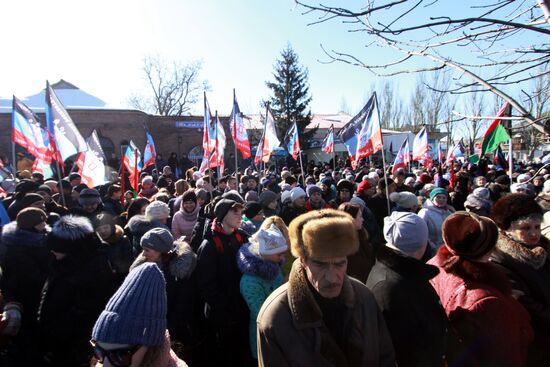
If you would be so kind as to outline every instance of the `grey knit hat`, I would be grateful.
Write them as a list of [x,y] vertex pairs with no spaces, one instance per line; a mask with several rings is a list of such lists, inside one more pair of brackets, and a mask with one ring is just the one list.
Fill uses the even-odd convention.
[[156,220],[160,220],[168,218],[170,215],[170,211],[169,206],[165,203],[159,200],[156,200],[152,202],[146,207],[145,213],[146,217]]
[[167,313],[167,304],[165,284],[165,280],[162,272],[155,263],[145,263],[132,270],[126,278],[121,286],[111,298],[97,320],[92,331],[92,336],[95,340],[106,343],[153,346],[161,346],[164,342],[167,325],[166,317]]
[[155,250],[161,253],[168,253],[174,249],[174,239],[170,231],[165,228],[156,227],[146,232],[142,237],[140,241],[141,247],[150,249]]
[[428,240],[428,228],[426,222],[416,214],[408,212],[394,212],[389,216],[384,218],[384,224],[383,231],[384,237],[389,245],[398,249],[402,252],[408,255],[412,255],[422,248],[427,246]]

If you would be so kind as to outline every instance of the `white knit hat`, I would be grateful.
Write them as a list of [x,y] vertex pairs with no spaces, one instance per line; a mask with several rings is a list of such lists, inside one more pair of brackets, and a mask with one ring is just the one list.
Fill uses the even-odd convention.
[[156,220],[160,220],[168,218],[170,214],[169,206],[165,203],[161,201],[157,200],[156,200],[152,202],[146,207],[145,214],[147,217]]
[[288,244],[285,238],[278,228],[273,224],[267,229],[261,229],[256,233],[256,237],[259,244],[259,251],[260,255],[268,255],[284,253],[288,250]]

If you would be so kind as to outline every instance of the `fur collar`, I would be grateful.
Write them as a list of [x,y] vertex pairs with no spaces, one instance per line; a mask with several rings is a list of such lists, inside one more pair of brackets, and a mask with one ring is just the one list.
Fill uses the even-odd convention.
[[124,234],[123,228],[118,225],[115,225],[115,230],[113,234],[108,238],[104,241],[111,245],[114,245],[118,243]]
[[382,246],[378,251],[376,256],[378,261],[400,274],[405,278],[417,278],[428,280],[434,278],[439,273],[439,269],[435,266],[426,264],[421,261],[403,254],[386,246]]
[[[178,244],[173,257],[169,260],[167,264],[162,263],[158,263],[159,267],[165,272],[167,268],[170,275],[177,279],[186,279],[190,277],[196,266],[196,256],[189,245],[184,242],[175,242]],[[147,262],[144,256],[140,254],[135,260],[131,266],[130,271],[142,264]]]
[[2,228],[1,239],[3,245],[8,246],[42,247],[46,246],[47,233],[41,233],[17,228],[17,223],[14,221],[6,225]]
[[540,269],[545,264],[547,257],[546,245],[529,248],[524,246],[519,242],[512,239],[512,238],[501,232],[496,246],[497,250],[511,257],[518,262],[526,264],[535,269]]
[[267,261],[251,252],[249,248],[250,245],[244,245],[239,248],[237,259],[237,264],[240,271],[244,274],[249,274],[257,276],[269,282],[273,282],[281,272],[280,265],[271,261]]
[[[323,316],[321,310],[309,288],[307,279],[305,274],[305,270],[301,264],[300,259],[296,259],[293,264],[289,277],[289,282],[287,294],[294,325],[297,329],[301,329],[311,327],[320,327],[323,323]],[[344,303],[349,309],[353,308],[355,301],[355,295],[349,278],[346,275],[340,296],[343,297]]]

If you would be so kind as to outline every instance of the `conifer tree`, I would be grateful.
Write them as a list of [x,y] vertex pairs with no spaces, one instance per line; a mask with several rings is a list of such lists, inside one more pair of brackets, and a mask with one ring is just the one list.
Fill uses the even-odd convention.
[[305,132],[305,127],[311,123],[311,111],[307,108],[312,99],[309,94],[308,75],[308,70],[300,65],[298,56],[291,46],[292,45],[288,45],[281,53],[281,58],[276,61],[273,74],[274,81],[267,81],[266,84],[271,91],[270,106],[277,124],[279,136],[282,139],[294,121],[296,121],[299,135],[300,145],[303,150],[306,146],[306,142],[313,137],[317,128],[312,129]]

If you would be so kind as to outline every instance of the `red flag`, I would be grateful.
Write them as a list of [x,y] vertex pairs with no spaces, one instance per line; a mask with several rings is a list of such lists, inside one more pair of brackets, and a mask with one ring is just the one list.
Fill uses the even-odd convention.
[[232,136],[234,143],[237,148],[241,153],[244,159],[251,158],[251,152],[247,132],[243,121],[242,114],[239,108],[236,98],[234,89],[234,96],[233,107],[230,118],[230,128]]

